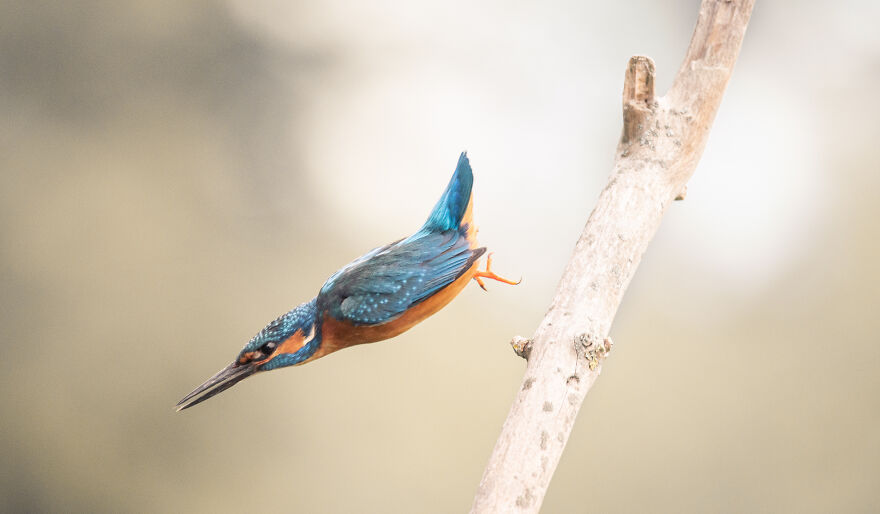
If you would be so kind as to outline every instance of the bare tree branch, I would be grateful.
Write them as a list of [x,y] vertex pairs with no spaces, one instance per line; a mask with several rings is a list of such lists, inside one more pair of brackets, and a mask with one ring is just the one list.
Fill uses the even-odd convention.
[[612,175],[586,224],[547,313],[531,339],[514,338],[514,349],[528,361],[522,386],[515,399],[481,481],[472,509],[473,513],[538,512],[584,398],[601,372],[601,364],[611,348],[608,332],[626,289],[670,202],[684,198],[687,181],[692,176],[707,141],[709,131],[740,49],[755,0],[703,0],[695,30],[687,54],[667,96],[654,97],[654,62],[645,56],[631,57],[626,73],[623,95],[623,128]]

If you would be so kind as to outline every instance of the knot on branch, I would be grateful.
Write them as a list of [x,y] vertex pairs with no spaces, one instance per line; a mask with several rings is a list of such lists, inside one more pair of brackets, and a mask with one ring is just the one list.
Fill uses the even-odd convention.
[[601,363],[608,356],[614,344],[609,336],[600,342],[593,334],[583,333],[575,337],[574,344],[579,358],[582,357],[587,360],[590,370],[595,371]]
[[685,200],[687,193],[687,186],[685,185],[681,191],[674,199],[676,201],[681,201]]
[[520,336],[514,336],[510,343],[513,349],[518,356],[528,360],[529,355],[531,351],[533,340]]
[[634,56],[630,58],[625,77],[623,96],[623,130],[621,142],[626,143],[637,139],[647,125],[647,121],[657,106],[654,87],[655,67],[653,60],[646,56]]

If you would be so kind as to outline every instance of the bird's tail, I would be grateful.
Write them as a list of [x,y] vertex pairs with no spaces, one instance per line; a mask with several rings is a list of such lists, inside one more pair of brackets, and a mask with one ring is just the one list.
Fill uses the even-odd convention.
[[429,232],[450,230],[459,228],[465,215],[470,201],[473,182],[473,175],[466,152],[462,152],[454,173],[445,191],[433,209],[422,229]]

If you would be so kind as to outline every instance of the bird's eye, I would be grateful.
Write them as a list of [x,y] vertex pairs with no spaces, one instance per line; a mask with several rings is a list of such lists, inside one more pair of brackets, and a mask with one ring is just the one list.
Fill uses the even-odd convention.
[[261,346],[255,350],[249,352],[245,352],[241,354],[238,360],[239,364],[245,364],[251,362],[264,360],[276,350],[277,346],[277,342],[268,342]]

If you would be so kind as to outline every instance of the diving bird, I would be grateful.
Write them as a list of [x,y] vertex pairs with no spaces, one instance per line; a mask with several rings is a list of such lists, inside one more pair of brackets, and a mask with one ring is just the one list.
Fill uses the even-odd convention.
[[478,270],[478,261],[486,251],[486,247],[478,247],[475,228],[472,222],[472,171],[466,153],[462,153],[449,184],[422,227],[411,236],[374,249],[340,269],[326,281],[315,298],[302,304],[271,322],[246,344],[234,361],[183,398],[177,405],[178,411],[191,407],[226,390],[247,377],[260,372],[307,363],[333,352],[353,345],[381,341],[398,335],[444,307],[473,279],[485,290],[484,278],[511,284],[519,284],[491,272],[491,254],[487,256],[485,271]]

